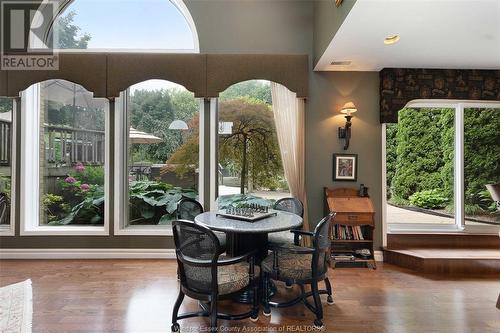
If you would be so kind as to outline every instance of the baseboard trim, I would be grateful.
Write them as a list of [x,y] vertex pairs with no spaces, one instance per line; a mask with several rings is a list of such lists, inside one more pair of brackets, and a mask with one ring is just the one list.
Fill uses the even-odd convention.
[[[89,249],[48,249],[0,249],[0,259],[175,259],[175,249]],[[374,257],[376,261],[383,262],[383,251],[374,251]]]
[[175,249],[119,249],[115,248],[111,249],[59,249],[48,249],[0,249],[0,259],[175,259]]

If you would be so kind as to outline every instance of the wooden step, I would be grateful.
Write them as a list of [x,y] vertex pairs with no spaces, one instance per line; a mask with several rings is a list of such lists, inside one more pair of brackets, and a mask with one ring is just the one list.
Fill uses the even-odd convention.
[[472,276],[497,275],[500,277],[500,249],[471,249],[463,248],[459,249],[431,248],[397,249],[390,249],[384,248],[384,261],[396,265],[424,273],[450,275]]
[[436,234],[410,233],[401,234],[393,233],[389,233],[387,236],[387,248],[392,249],[404,249],[427,248],[434,249],[438,248],[449,249],[470,248],[479,249],[500,249],[500,239],[499,235],[493,234],[478,234],[456,233],[434,233]]

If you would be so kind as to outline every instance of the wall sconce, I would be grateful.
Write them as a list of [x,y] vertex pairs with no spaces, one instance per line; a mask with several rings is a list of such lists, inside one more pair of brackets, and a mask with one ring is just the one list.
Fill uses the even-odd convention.
[[344,150],[347,150],[349,146],[349,141],[351,137],[351,127],[352,125],[351,120],[352,116],[351,114],[357,111],[356,107],[353,102],[349,102],[344,104],[344,105],[340,111],[341,113],[345,114],[346,122],[344,128],[340,127],[338,129],[338,135],[339,139],[344,139],[345,141]]

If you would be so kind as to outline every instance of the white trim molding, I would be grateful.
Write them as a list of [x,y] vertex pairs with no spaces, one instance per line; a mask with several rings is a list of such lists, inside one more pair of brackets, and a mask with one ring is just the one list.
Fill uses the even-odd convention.
[[[0,259],[176,259],[175,249],[126,249],[122,248],[98,249],[84,249],[80,248],[70,249],[49,249],[46,248],[42,249],[0,249]],[[374,251],[375,262],[383,262],[383,251]]]
[[384,261],[383,258],[383,251],[379,250],[375,251],[374,252],[374,257],[375,261],[379,262],[383,262]]
[[46,248],[42,249],[0,249],[0,259],[175,259],[175,249],[126,249],[122,248],[98,249],[84,249],[80,248],[70,249],[49,249]]

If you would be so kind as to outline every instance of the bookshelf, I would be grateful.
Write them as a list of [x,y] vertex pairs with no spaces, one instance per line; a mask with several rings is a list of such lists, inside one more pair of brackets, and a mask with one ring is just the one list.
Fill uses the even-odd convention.
[[[373,204],[369,196],[361,197],[358,194],[358,190],[354,188],[338,188],[332,189],[324,187],[324,197],[325,213],[333,211],[337,212],[334,222],[331,226],[330,235],[332,243],[331,250],[331,265],[333,269],[338,265],[351,267],[357,265],[352,264],[361,264],[376,269],[376,263],[374,257],[373,237],[375,225],[374,222],[374,212]],[[360,249],[365,249],[369,250],[369,254],[363,255],[359,254]]]

